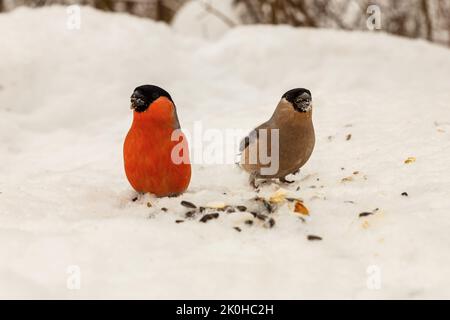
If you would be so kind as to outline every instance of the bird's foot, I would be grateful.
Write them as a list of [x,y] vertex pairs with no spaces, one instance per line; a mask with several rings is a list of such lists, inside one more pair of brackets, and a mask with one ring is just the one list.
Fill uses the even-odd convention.
[[250,174],[249,178],[249,182],[250,186],[254,188],[254,189],[258,189],[259,187],[256,183],[256,175],[254,174]]
[[295,181],[290,181],[285,178],[287,177],[283,177],[279,178],[279,179],[281,183],[290,184],[295,183]]
[[145,193],[139,192],[137,192],[133,197],[131,200],[133,201],[131,202],[135,202],[141,198]]
[[166,196],[169,198],[175,198],[180,196],[182,194],[180,193],[172,193]]

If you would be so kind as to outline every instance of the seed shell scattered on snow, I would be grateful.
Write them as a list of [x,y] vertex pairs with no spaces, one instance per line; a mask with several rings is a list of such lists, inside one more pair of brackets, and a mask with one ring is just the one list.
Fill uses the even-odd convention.
[[272,218],[271,217],[268,221],[268,227],[271,228],[275,225],[275,220]]
[[186,218],[193,218],[195,216],[196,212],[195,210],[193,210],[186,212],[185,215]]
[[307,240],[312,241],[321,241],[322,239],[322,237],[314,235],[308,235],[307,238]]
[[183,200],[182,202],[181,200],[181,205],[185,207],[193,209],[197,208],[196,205],[188,201]]
[[289,197],[285,199],[290,202],[297,202],[295,201],[303,202],[303,199],[299,198],[293,198]]
[[260,220],[265,221],[267,218],[267,216],[263,214],[257,213],[255,217]]
[[359,216],[360,218],[369,216],[375,214],[372,212],[363,212],[359,214]]
[[309,211],[307,207],[300,201],[296,201],[295,203],[294,212],[298,213],[302,215],[308,216],[309,215]]
[[263,202],[264,206],[267,210],[269,213],[273,213],[274,212],[274,208],[269,202],[264,199]]
[[219,217],[219,213],[209,213],[211,214],[207,214],[203,216],[200,220],[200,222],[206,223],[208,221],[212,219],[217,219]]
[[272,203],[283,203],[286,198],[287,190],[280,188],[274,194],[273,193],[269,199],[269,202]]
[[274,210],[273,206],[265,199],[261,197],[255,197],[254,200],[258,202],[261,202],[265,208],[269,213],[272,213]]
[[403,162],[406,164],[411,164],[415,162],[416,162],[416,158],[414,157],[409,157]]
[[211,202],[206,205],[207,208],[218,209],[222,209],[226,208],[226,204],[222,202]]

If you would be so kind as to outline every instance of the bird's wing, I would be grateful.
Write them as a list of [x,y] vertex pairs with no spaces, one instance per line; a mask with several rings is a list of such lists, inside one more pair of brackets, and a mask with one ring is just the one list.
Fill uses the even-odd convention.
[[245,137],[241,140],[239,150],[241,152],[245,150],[249,145],[258,139],[259,135],[259,130],[261,129],[265,129],[269,128],[269,126],[268,122],[266,122],[257,127],[253,130]]

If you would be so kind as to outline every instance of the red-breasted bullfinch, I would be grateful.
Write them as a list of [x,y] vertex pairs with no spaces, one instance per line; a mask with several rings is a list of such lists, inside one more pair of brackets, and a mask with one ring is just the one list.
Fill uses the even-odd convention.
[[133,120],[132,125],[126,137],[123,150],[125,171],[129,182],[135,190],[141,193],[152,193],[159,197],[179,195],[187,189],[191,176],[191,166],[189,160],[187,139],[181,131],[175,105],[169,93],[161,88],[153,85],[143,85],[135,89],[131,97],[131,108],[133,112]]
[[271,118],[266,122],[257,127],[251,134],[243,139],[240,146],[240,150],[242,154],[240,165],[250,174],[250,182],[254,187],[256,178],[270,179],[277,178],[284,183],[293,183],[285,179],[287,175],[298,172],[301,167],[309,160],[315,145],[315,134],[312,119],[312,96],[309,90],[301,88],[297,88],[289,91],[284,94],[278,104]]

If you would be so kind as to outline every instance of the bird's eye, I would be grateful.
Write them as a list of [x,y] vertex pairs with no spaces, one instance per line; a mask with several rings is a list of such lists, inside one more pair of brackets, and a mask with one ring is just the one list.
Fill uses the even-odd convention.
[[153,93],[152,96],[153,99],[156,99],[160,96],[156,93]]

